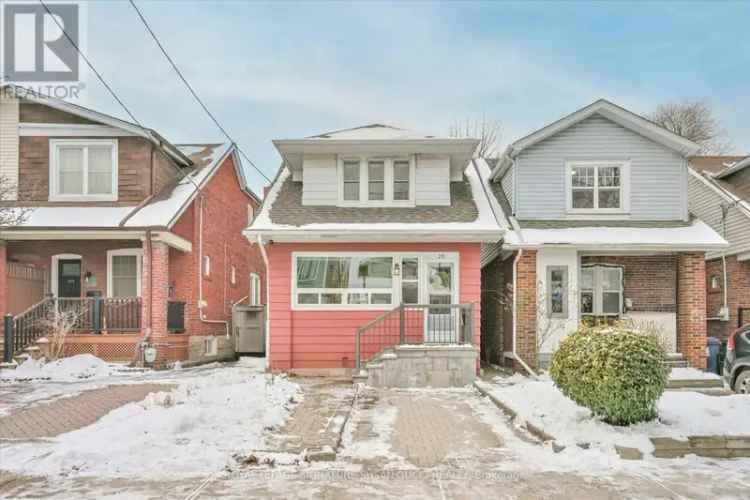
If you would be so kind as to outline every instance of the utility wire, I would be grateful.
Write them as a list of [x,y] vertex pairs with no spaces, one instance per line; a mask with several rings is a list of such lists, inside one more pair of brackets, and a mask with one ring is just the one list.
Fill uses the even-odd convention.
[[141,127],[145,128],[135,117],[133,114],[125,104],[108,84],[87,57],[83,53],[78,46],[69,35],[43,0],[39,0],[39,2],[44,8],[55,23],[65,36],[68,41],[75,49],[88,66],[94,73],[98,79],[102,84],[125,111],[132,120]]
[[128,0],[155,42],[172,67],[194,98],[213,122],[228,140],[235,145],[242,156],[265,180],[271,183],[271,179],[261,170],[255,164],[234,140],[208,108],[187,80],[168,53],[159,39],[152,29],[142,13],[133,0]]

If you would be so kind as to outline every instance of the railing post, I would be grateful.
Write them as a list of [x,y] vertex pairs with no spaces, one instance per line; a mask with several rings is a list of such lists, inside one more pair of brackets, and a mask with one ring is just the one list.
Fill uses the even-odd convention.
[[355,337],[355,342],[356,364],[356,368],[357,372],[359,372],[361,368],[361,358],[360,341],[361,331],[357,330]]
[[92,328],[95,334],[101,334],[102,304],[102,297],[94,297],[92,303]]
[[3,361],[6,363],[10,363],[13,359],[14,350],[13,345],[13,338],[14,334],[13,327],[13,316],[10,314],[6,314],[4,317],[4,352]]
[[470,303],[468,309],[468,321],[466,322],[468,326],[468,339],[465,338],[464,341],[470,345],[474,344],[473,343],[474,331],[474,316],[473,312],[474,310],[474,303]]
[[406,344],[405,332],[406,334],[405,323],[405,309],[403,303],[399,307],[399,344]]

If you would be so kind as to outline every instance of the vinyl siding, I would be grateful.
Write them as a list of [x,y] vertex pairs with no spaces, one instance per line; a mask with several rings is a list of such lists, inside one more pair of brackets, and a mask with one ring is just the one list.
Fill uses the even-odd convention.
[[8,193],[8,199],[13,200],[17,199],[17,189],[19,177],[19,137],[18,133],[19,115],[19,101],[14,98],[6,96],[4,93],[0,93],[0,175],[7,181],[8,185],[14,187],[12,191]]
[[[511,207],[515,210],[514,199],[514,167],[510,167],[504,175],[501,180],[501,186]],[[511,213],[506,215],[512,215]]]
[[687,214],[687,161],[678,154],[599,115],[595,115],[523,151],[516,162],[516,194],[515,204],[517,217],[521,219],[560,219],[566,216],[566,200],[564,170],[566,160],[595,160],[618,159],[630,161],[630,213],[632,219],[651,220],[671,220],[684,219]]
[[[730,207],[727,213],[726,228],[726,235],[724,235],[724,226],[722,222],[722,212],[720,207],[722,203],[728,203],[727,199],[718,193],[702,180],[690,175],[689,182],[689,204],[691,212],[713,228],[717,233],[725,238],[730,244],[730,248],[725,251],[727,255],[750,252],[750,218],[736,207]],[[706,254],[707,260],[721,256],[722,252],[713,251]]]
[[335,155],[308,155],[304,157],[303,168],[303,188],[302,201],[303,205],[336,205],[338,198],[338,175],[336,157]]
[[444,157],[423,155],[419,155],[417,159],[416,170],[415,196],[417,205],[450,205],[451,201],[450,196],[450,162],[448,157]]

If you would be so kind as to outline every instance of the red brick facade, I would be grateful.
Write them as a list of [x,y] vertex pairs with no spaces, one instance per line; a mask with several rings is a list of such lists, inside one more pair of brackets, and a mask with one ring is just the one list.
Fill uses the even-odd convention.
[[690,366],[701,369],[706,369],[706,324],[705,257],[704,253],[685,253],[679,255],[678,262],[677,349],[684,355]]
[[516,353],[532,368],[537,367],[537,344],[536,339],[537,317],[537,284],[538,280],[536,271],[537,261],[537,250],[523,250],[521,255],[516,264],[516,292],[517,296],[515,300],[516,322]]
[[[729,313],[729,321],[724,321],[718,318],[719,312],[724,303],[724,274],[722,259],[714,259],[706,262],[706,276],[708,335],[724,340],[742,323],[750,322],[750,261],[738,261],[737,255],[726,257],[727,293],[727,305]],[[741,318],[740,317],[740,309],[749,309]],[[712,287],[712,281],[714,281],[717,286]]]

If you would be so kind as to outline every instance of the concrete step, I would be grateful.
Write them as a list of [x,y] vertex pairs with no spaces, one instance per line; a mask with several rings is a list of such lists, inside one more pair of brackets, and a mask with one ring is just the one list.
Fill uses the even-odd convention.
[[723,387],[713,387],[709,388],[703,387],[685,387],[683,388],[668,388],[665,390],[672,392],[697,392],[705,395],[714,396],[726,396],[734,394],[734,392],[727,388]]
[[723,388],[724,386],[723,380],[719,379],[670,379],[667,384],[668,389],[697,388]]

